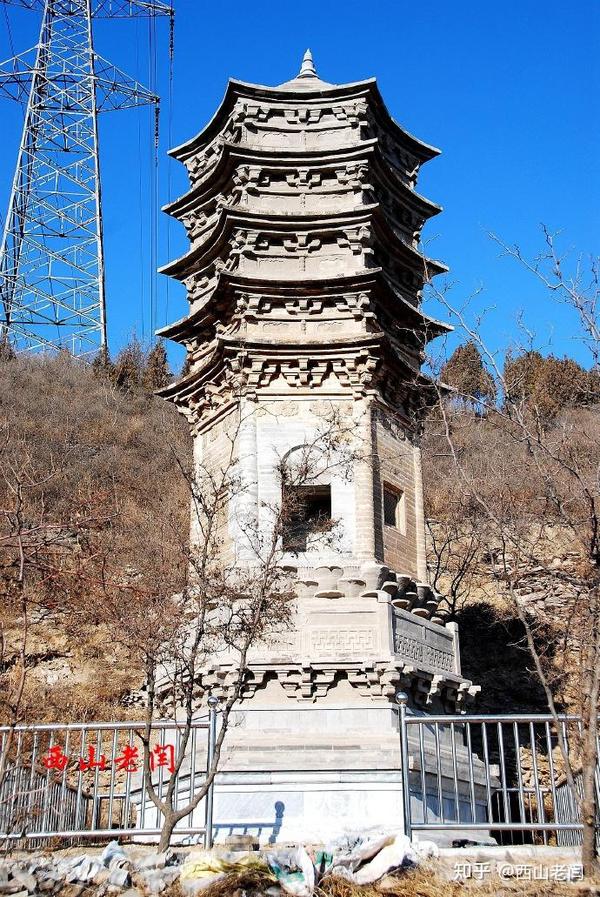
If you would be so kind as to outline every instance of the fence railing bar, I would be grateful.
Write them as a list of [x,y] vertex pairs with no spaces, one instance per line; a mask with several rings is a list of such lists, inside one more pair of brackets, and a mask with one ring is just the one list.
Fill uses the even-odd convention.
[[486,793],[488,816],[489,821],[493,818],[492,795],[491,785],[490,766],[487,723],[482,723],[482,737],[484,757],[484,762],[486,777]]
[[507,789],[506,774],[506,768],[504,746],[502,726],[502,722],[497,722],[497,724],[500,760],[500,772],[505,821],[508,822],[511,817],[509,806]]
[[[123,811],[123,821],[125,824],[129,823],[131,816],[130,804],[131,800],[131,776],[127,775],[126,780],[125,795]],[[128,729],[128,736],[126,742],[130,749],[133,749],[134,745],[134,728],[130,726]],[[144,771],[142,771],[142,786],[141,790],[142,794],[142,806],[145,806],[145,778]]]
[[[108,811],[107,809],[109,828],[112,824],[114,807],[114,794],[116,778],[116,769],[115,774],[111,776],[108,803]],[[113,733],[111,745],[111,755],[113,759],[117,756],[118,740],[118,733],[116,729]]]
[[[165,798],[164,787],[164,769],[161,765],[158,770],[157,788],[157,792],[160,799],[162,802]],[[159,743],[157,741],[157,746]]]
[[[537,757],[537,743],[535,733],[534,721],[530,721],[529,727],[532,752],[532,764],[537,805],[537,811],[538,819],[541,823],[545,821],[543,798],[543,794],[540,786],[538,762]],[[545,831],[544,834],[544,844],[547,844],[547,839]]]
[[[481,722],[494,723],[499,722],[510,723],[514,721],[522,723],[529,723],[532,718],[532,714],[445,714],[429,715],[425,717],[407,715],[406,719],[407,725],[417,725],[422,724],[424,720],[428,725],[437,722],[446,724],[452,721],[458,722],[483,723]],[[540,722],[553,722],[555,718],[552,714],[535,714],[535,721]],[[559,714],[558,718],[564,722],[571,722],[578,721],[579,717],[569,714]]]
[[519,805],[520,819],[521,823],[526,821],[526,812],[525,808],[521,758],[521,747],[519,734],[518,723],[514,721],[513,726],[513,733],[515,748],[516,765],[518,786],[517,791]]
[[[67,810],[67,802],[65,798],[67,793],[67,778],[68,762],[63,769],[61,780],[61,810],[59,815],[58,826],[61,830],[65,825],[65,818]],[[64,753],[68,758],[70,747],[70,738],[71,734],[68,730],[65,735],[64,749]]]
[[457,755],[456,752],[456,737],[455,722],[451,722],[450,726],[451,732],[452,757],[453,769],[453,779],[455,799],[455,811],[456,823],[460,822],[460,800],[458,780]]
[[[197,735],[197,729],[193,727],[191,734],[191,758],[190,767],[189,790],[189,797],[190,801],[195,786],[196,770]],[[187,818],[189,826],[192,824],[193,816],[193,810],[191,810]]]
[[[181,777],[177,778],[175,790],[175,800],[174,805],[177,810],[182,806],[183,802],[181,796]],[[181,734],[179,726],[176,731],[175,742],[175,761],[179,757],[181,746]]]
[[[143,730],[144,726],[142,722],[132,724],[132,720],[119,722],[91,722],[61,724],[53,723],[10,726],[0,726],[0,733],[19,732],[52,732],[58,727],[63,731],[82,731],[92,728],[96,730],[119,730],[131,728]],[[152,730],[173,729],[173,722],[168,720],[157,720],[152,722]],[[195,719],[192,724],[195,728],[208,730],[209,726],[208,722],[201,719],[197,721]]]
[[[146,806],[148,802],[145,773],[142,764],[141,779],[141,786],[140,815],[140,826],[142,829],[146,827]],[[152,805],[154,812],[157,809]],[[130,731],[130,739],[132,737]],[[127,821],[127,816],[124,821]]]
[[549,767],[550,785],[550,789],[552,797],[553,818],[557,820],[557,802],[556,781],[553,754],[552,735],[551,737],[550,722],[545,722],[545,732]]
[[427,790],[426,769],[426,764],[424,746],[424,727],[420,725],[419,730],[420,743],[419,744],[420,756],[419,760],[420,764],[420,769],[421,789],[424,821],[427,822],[428,818]]
[[[96,765],[94,773],[94,779],[92,803],[91,814],[93,828],[97,827],[98,788],[100,767]],[[102,733],[99,729],[96,734],[96,763],[100,763],[102,755]]]
[[441,771],[440,736],[439,738],[439,725],[437,722],[434,726],[435,752],[436,758],[436,773],[438,808],[438,813],[440,820],[445,820],[443,800],[443,789]]
[[[77,783],[77,793],[75,815],[76,820],[79,821],[83,796],[83,771],[80,763],[79,767]],[[80,756],[84,757],[87,745],[87,730],[84,726],[81,730],[80,743]]]
[[33,814],[35,803],[34,786],[36,771],[38,740],[38,733],[34,732],[32,747],[31,767],[30,771],[29,790],[27,805],[27,818],[31,819]]
[[[209,698],[208,702],[209,706],[209,731],[207,745],[207,778],[213,764],[217,734],[217,699]],[[205,798],[205,821],[204,844],[205,849],[210,849],[213,845],[213,812],[214,790],[214,777],[207,790]],[[403,708],[400,708],[402,713]]]
[[[49,798],[50,789],[51,771],[49,767],[46,770],[43,794],[43,809],[41,821],[41,829],[44,830],[48,825],[48,815],[50,803]],[[54,729],[50,729],[47,750],[49,751],[55,742]]]
[[471,728],[470,723],[467,723],[467,748],[468,754],[469,776],[470,806],[471,804],[471,818],[474,823],[476,819],[475,785],[474,780],[473,755],[472,749]]
[[[156,836],[161,834],[161,828],[148,828],[144,829],[131,827],[125,828],[106,828],[94,830],[88,829],[71,829],[63,831],[57,829],[52,831],[17,833],[0,833],[3,839],[17,840],[26,839],[75,838],[85,838],[118,837],[129,836],[136,839],[141,836]],[[177,828],[175,832],[179,835],[200,834],[204,832],[204,826],[195,826],[184,828]]]
[[[486,821],[477,823],[460,823],[460,831],[471,831],[505,831],[509,832],[514,831],[579,831],[583,830],[583,824],[571,823],[512,823],[514,822],[503,823]],[[414,823],[413,821],[412,826],[413,830],[448,830],[449,827],[447,823]]]

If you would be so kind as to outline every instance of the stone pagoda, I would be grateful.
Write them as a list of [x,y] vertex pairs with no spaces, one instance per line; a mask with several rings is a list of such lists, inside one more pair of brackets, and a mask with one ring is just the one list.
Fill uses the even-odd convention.
[[[249,511],[268,528],[272,505],[282,498],[277,465],[313,443],[331,412],[349,425],[361,450],[349,472],[326,468],[302,487],[297,538],[282,546],[282,562],[295,578],[294,628],[274,643],[255,648],[237,725],[231,731],[219,784],[216,819],[266,836],[307,837],[332,816],[369,825],[402,818],[395,691],[408,692],[413,713],[457,711],[476,689],[461,676],[457,627],[438,616],[438,597],[427,583],[420,449],[417,442],[419,410],[430,400],[430,385],[420,371],[425,343],[447,329],[420,310],[421,292],[428,278],[447,269],[420,252],[420,229],[440,208],[415,191],[420,166],[439,153],[393,122],[374,79],[338,86],[319,79],[308,50],[298,76],[275,88],[230,80],[223,102],[203,132],[170,153],[187,167],[191,189],[165,209],[185,226],[191,244],[185,255],[161,269],[186,285],[190,308],[186,317],[163,329],[161,334],[187,347],[187,373],[161,392],[185,414],[193,431],[196,463],[218,470],[227,440],[239,426],[237,461],[246,492],[232,500],[222,537],[224,561],[242,567],[253,562],[238,520]],[[202,685],[218,695],[225,692],[234,661],[220,655],[204,673]],[[330,519],[337,537],[323,537],[322,519]]]

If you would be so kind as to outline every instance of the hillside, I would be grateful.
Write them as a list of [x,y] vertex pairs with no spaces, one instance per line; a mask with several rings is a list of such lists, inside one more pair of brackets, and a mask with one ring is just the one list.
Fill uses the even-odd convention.
[[190,442],[186,424],[177,413],[121,371],[119,386],[113,369],[92,368],[67,356],[6,359],[0,364],[0,508],[0,547],[3,648],[0,671],[0,713],[7,720],[21,684],[21,664],[25,653],[27,676],[19,716],[26,720],[123,717],[120,698],[140,682],[139,671],[131,667],[123,648],[98,625],[97,611],[113,601],[117,615],[119,604],[131,603],[141,588],[173,589],[186,568],[185,539],[189,515],[189,490],[178,464],[189,464]]
[[[135,345],[113,366],[88,366],[68,356],[9,359],[0,362],[1,451],[0,456],[0,546],[3,647],[0,672],[3,697],[0,712],[7,721],[24,680],[18,715],[26,720],[124,717],[136,712],[127,699],[143,679],[138,660],[118,637],[119,620],[138,627],[142,638],[151,627],[168,626],[165,597],[180,588],[186,576],[190,492],[185,474],[192,454],[187,425],[172,407],[152,395],[149,381],[164,376]],[[506,595],[499,538],[454,471],[447,440],[434,413],[428,423],[423,447],[431,579],[447,598],[446,609],[460,624],[464,673],[482,686],[481,710],[545,709],[545,698],[537,684],[521,625]],[[532,512],[519,526],[540,526],[549,569],[577,556],[576,538],[561,523],[523,446],[506,439],[492,419],[483,420],[466,407],[451,409],[451,428],[463,467],[500,514],[524,505]],[[572,450],[593,462],[600,426],[600,413],[597,406],[567,411],[549,426],[564,434],[567,427]],[[562,622],[560,590],[545,610],[545,633],[560,633]],[[153,596],[153,619],[135,619],[136,600]],[[533,575],[532,594],[546,594]]]

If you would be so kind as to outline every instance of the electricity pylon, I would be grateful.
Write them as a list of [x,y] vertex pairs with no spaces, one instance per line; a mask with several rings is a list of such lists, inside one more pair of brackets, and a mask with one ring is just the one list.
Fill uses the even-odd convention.
[[24,125],[0,249],[0,341],[8,341],[18,351],[67,349],[75,355],[88,356],[107,346],[104,250],[98,131],[98,114],[105,110],[118,110],[149,104],[158,108],[159,97],[94,52],[93,23],[95,17],[170,16],[174,16],[171,3],[130,0],[0,0],[5,3],[42,11],[42,23],[38,45],[0,65],[0,94],[26,105]]

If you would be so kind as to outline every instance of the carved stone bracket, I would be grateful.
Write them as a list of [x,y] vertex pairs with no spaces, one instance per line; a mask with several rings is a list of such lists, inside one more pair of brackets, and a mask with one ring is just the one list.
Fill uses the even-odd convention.
[[[273,679],[278,681],[287,697],[295,701],[315,701],[325,698],[341,679],[346,679],[362,698],[368,698],[378,703],[394,703],[395,694],[400,689],[409,691],[415,704],[430,708],[436,698],[446,709],[461,710],[478,694],[479,688],[466,681],[458,682],[443,676],[423,673],[413,666],[386,661],[322,663],[312,661],[303,663],[251,665],[244,678],[241,695],[243,699],[251,699]],[[237,670],[228,664],[212,666],[201,673],[198,679],[198,695],[208,692],[221,699],[228,698],[237,681]]]

